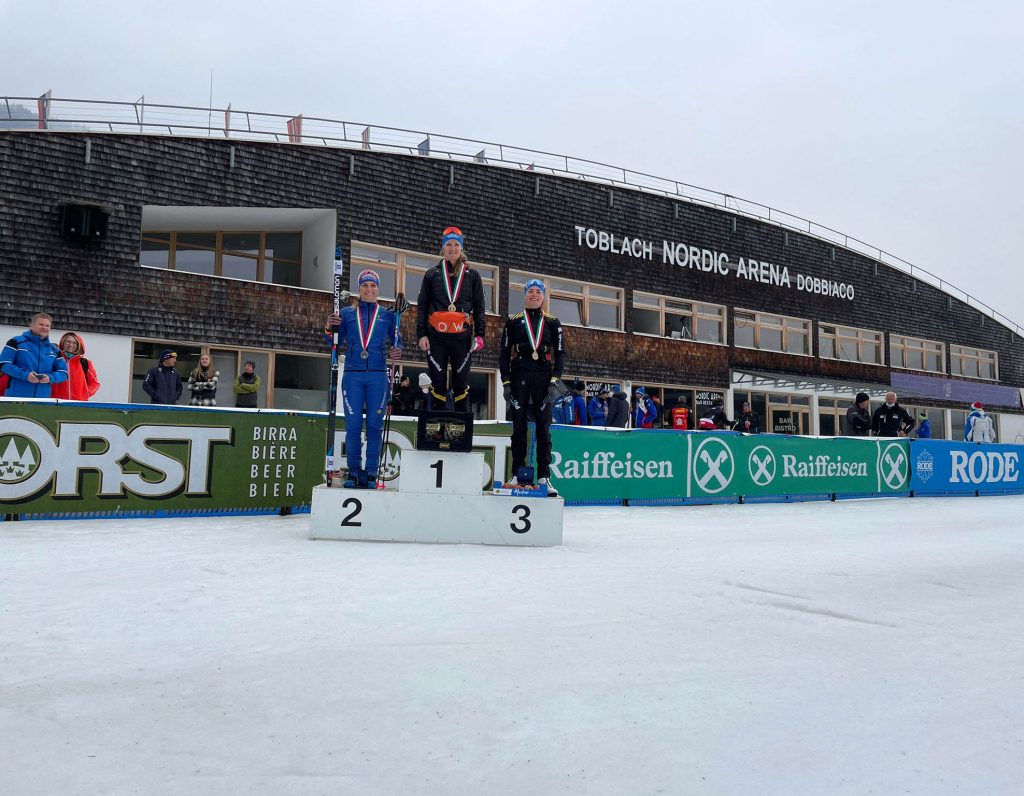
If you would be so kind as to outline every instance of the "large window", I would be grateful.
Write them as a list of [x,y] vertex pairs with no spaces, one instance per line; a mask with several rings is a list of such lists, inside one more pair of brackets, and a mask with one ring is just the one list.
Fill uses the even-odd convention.
[[950,374],[968,377],[991,380],[998,380],[998,357],[996,352],[950,344]]
[[547,301],[550,313],[557,317],[563,324],[615,330],[622,330],[623,291],[618,288],[552,278],[530,273],[511,271],[510,278],[509,313],[514,314],[524,310],[524,286],[530,278],[541,278],[547,286]]
[[890,363],[892,367],[910,369],[938,373],[944,373],[944,347],[943,343],[894,334],[890,334]]
[[301,284],[302,232],[176,231],[144,231],[140,253],[140,265],[252,281],[294,286]]
[[765,313],[736,309],[734,313],[734,345],[741,347],[803,355],[810,355],[810,321]]
[[819,355],[823,358],[878,365],[883,365],[883,334],[879,332],[842,326],[819,324]]
[[634,292],[633,297],[633,332],[689,340],[717,343],[725,342],[725,310],[723,306],[690,301],[644,293]]
[[[386,300],[395,298],[398,290],[403,290],[410,304],[416,304],[423,277],[427,270],[437,265],[441,256],[433,256],[357,242],[353,242],[349,283],[349,288],[354,294],[358,289],[357,280],[360,272],[368,268],[375,270],[381,277],[380,297]],[[497,313],[498,297],[498,267],[470,261],[469,266],[479,273],[482,279],[486,312],[492,314]]]

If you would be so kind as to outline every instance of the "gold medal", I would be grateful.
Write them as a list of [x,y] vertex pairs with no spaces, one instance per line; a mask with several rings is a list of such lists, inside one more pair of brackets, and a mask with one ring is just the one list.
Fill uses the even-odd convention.
[[539,355],[537,351],[533,351],[532,354],[532,359],[535,360],[535,361],[539,359]]
[[455,312],[457,309],[455,305],[451,303],[448,307],[448,311],[451,312]]

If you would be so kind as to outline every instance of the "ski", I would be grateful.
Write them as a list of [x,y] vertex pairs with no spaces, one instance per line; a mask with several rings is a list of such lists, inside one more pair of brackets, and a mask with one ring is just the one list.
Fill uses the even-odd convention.
[[[335,455],[336,410],[339,375],[339,365],[340,325],[333,330],[330,359],[330,370],[328,396],[328,415],[325,469],[325,482],[328,487],[332,486],[333,475],[336,470]],[[340,246],[335,251],[333,282],[333,314],[340,315],[342,304],[348,302],[349,293],[341,289],[343,265],[342,250]]]
[[[384,489],[384,464],[387,458],[387,446],[390,434],[392,411],[392,404],[397,368],[393,360],[389,363],[388,380],[388,390],[382,439],[380,460],[378,464],[378,468],[376,484],[378,489]],[[400,334],[401,319],[404,312],[409,308],[409,304],[405,297],[404,292],[399,292],[396,297],[393,309],[396,314],[396,337]]]

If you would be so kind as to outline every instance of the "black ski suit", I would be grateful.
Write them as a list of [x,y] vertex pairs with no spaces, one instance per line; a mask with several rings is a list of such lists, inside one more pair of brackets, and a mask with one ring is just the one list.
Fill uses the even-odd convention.
[[[433,408],[444,408],[449,388],[448,370],[451,365],[451,389],[454,399],[456,411],[468,411],[468,382],[474,338],[484,336],[486,330],[485,303],[482,280],[478,272],[466,265],[463,281],[453,302],[449,298],[442,268],[447,266],[448,281],[454,291],[460,270],[443,259],[437,265],[426,272],[422,281],[417,304],[417,339],[427,336],[430,348],[427,357],[427,366],[432,385],[431,393]],[[428,322],[431,313],[447,310],[451,304],[472,319],[472,324],[467,323],[462,332],[450,333],[437,332]]]
[[[511,415],[513,426],[511,444],[513,473],[526,464],[528,419],[531,413],[536,420],[537,464],[537,478],[547,478],[550,474],[551,450],[551,402],[545,402],[552,380],[562,377],[565,355],[563,330],[559,320],[538,308],[526,310],[507,319],[500,342],[499,361],[502,383],[510,387],[513,404]],[[533,350],[525,324],[529,322],[535,335],[542,317],[544,322],[537,351]]]

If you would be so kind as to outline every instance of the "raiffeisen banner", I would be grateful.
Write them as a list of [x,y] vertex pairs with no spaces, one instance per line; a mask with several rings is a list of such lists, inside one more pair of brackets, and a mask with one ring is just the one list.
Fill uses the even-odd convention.
[[1023,446],[1015,445],[973,443],[938,440],[915,440],[909,445],[912,469],[911,489],[914,494],[927,495],[952,494],[1000,494],[1024,492],[1024,479],[1021,474]]

